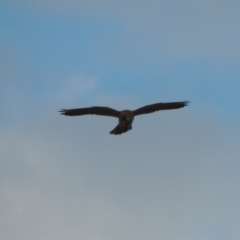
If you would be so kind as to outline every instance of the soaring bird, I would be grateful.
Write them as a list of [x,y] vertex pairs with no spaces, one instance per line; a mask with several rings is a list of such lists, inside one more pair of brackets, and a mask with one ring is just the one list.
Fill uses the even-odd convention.
[[128,131],[132,129],[132,124],[135,116],[139,116],[137,115],[152,113],[156,111],[163,110],[168,110],[182,108],[188,105],[189,101],[185,101],[181,102],[175,102],[161,103],[157,103],[145,106],[137,109],[133,111],[129,110],[118,111],[114,109],[107,107],[96,106],[87,108],[67,109],[63,109],[59,111],[62,115],[71,116],[78,116],[91,114],[92,115],[99,115],[104,116],[117,117],[119,120],[118,125],[109,133],[112,134],[119,135]]

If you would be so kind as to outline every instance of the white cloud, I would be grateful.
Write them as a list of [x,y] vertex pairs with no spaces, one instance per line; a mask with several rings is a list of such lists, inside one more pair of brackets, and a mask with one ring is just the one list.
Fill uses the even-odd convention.
[[53,240],[78,239],[139,239],[191,239],[216,238],[220,232],[226,239],[237,240],[239,236],[239,205],[240,197],[238,189],[239,177],[239,156],[237,136],[229,133],[227,127],[221,128],[215,123],[222,122],[212,114],[199,120],[199,116],[193,116],[189,108],[180,110],[163,112],[141,117],[135,119],[132,131],[121,136],[112,136],[107,133],[116,124],[117,119],[89,116],[78,118],[71,118],[56,116],[29,122],[26,128],[14,133],[3,131],[0,138],[1,166],[1,176],[0,187],[1,191],[0,238],[5,239],[49,239]]
[[70,77],[62,84],[62,86],[60,91],[57,95],[57,99],[65,102],[69,102],[71,103],[76,102],[77,99],[82,97],[91,92],[92,90],[96,89],[98,84],[97,81],[95,77],[85,77],[82,75],[74,75]]

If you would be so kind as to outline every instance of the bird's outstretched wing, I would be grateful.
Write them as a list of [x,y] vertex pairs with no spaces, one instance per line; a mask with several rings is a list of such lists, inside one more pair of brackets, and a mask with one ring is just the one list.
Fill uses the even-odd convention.
[[145,106],[135,110],[136,111],[133,111],[135,116],[143,114],[153,113],[153,112],[161,110],[165,110],[176,109],[181,108],[187,106],[189,102],[188,101],[184,101],[182,102],[176,102],[162,103],[158,103]]
[[118,117],[120,113],[120,112],[111,108],[106,107],[102,107],[97,106],[93,107],[86,108],[70,109],[63,109],[59,111],[62,114],[68,116],[78,116],[91,114],[94,115],[100,115],[105,116]]

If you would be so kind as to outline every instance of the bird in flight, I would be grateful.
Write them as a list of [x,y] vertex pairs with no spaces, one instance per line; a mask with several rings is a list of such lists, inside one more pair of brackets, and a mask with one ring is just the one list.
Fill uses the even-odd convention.
[[168,110],[182,108],[188,105],[189,101],[184,101],[182,102],[175,102],[161,103],[157,103],[145,106],[137,109],[133,111],[129,110],[118,111],[114,109],[107,107],[96,106],[87,108],[67,109],[63,109],[59,111],[62,115],[71,116],[92,115],[97,115],[115,117],[119,119],[118,125],[109,133],[112,134],[119,135],[128,131],[132,129],[132,124],[135,116],[139,116],[137,115],[152,113],[156,111],[163,110]]

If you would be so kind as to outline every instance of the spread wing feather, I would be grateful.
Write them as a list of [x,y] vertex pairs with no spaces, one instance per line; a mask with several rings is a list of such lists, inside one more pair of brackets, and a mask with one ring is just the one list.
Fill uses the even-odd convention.
[[102,107],[97,106],[93,107],[86,108],[70,109],[63,109],[59,111],[62,114],[68,116],[78,116],[91,114],[94,115],[109,116],[114,117],[118,117],[120,113],[120,112],[111,108],[106,107]]
[[162,103],[158,103],[145,106],[135,110],[134,113],[135,116],[143,114],[153,113],[153,112],[161,110],[165,110],[176,109],[181,108],[187,106],[189,102],[188,101],[185,101],[181,102],[176,102]]

